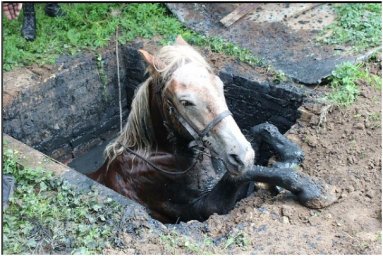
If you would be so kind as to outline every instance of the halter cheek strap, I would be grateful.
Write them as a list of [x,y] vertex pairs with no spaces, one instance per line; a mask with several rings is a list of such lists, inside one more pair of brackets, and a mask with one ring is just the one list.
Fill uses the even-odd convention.
[[228,110],[225,111],[216,116],[212,121],[210,121],[208,125],[201,131],[191,122],[189,121],[181,115],[170,100],[167,100],[167,101],[169,108],[169,113],[170,115],[174,115],[178,121],[193,138],[194,140],[189,143],[189,148],[191,148],[197,146],[202,146],[203,148],[203,140],[214,127],[225,118],[230,115],[232,115],[232,113]]

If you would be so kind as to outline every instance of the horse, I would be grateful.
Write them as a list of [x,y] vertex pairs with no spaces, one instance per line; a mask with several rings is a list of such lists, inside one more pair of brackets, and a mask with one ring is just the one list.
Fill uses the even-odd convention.
[[[157,54],[153,55],[143,49],[139,50],[148,67],[147,71],[149,76],[136,90],[126,124],[116,139],[105,148],[106,160],[100,168],[87,176],[146,207],[152,217],[165,223],[194,220],[205,221],[212,213],[225,214],[232,210],[237,202],[253,192],[255,182],[261,182],[287,189],[293,193],[301,204],[311,208],[321,208],[332,204],[336,198],[331,186],[319,180],[315,180],[304,173],[296,171],[295,167],[303,161],[303,153],[298,146],[281,134],[276,127],[268,123],[259,124],[251,129],[252,143],[247,140],[235,121],[226,103],[223,83],[200,53],[187,43],[182,37],[178,36],[175,43],[161,48]],[[259,146],[266,142],[272,149],[278,161],[269,167],[256,164],[259,153]]]

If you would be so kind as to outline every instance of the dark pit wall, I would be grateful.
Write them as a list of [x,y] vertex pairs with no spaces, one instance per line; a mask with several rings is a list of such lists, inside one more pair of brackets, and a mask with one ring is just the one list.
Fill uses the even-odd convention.
[[[116,59],[114,50],[107,50],[101,54],[101,58],[94,54],[83,55],[74,58],[62,57],[58,60],[57,68],[51,76],[41,75],[32,69],[22,69],[21,71],[29,75],[23,80],[15,82],[19,76],[20,70],[16,70],[14,79],[5,79],[3,99],[8,99],[7,104],[3,104],[3,132],[46,154],[63,163],[68,163],[74,158],[82,156],[92,148],[99,145],[105,145],[119,130],[119,113]],[[123,89],[122,94],[123,117],[125,121],[128,114],[128,92]],[[122,58],[120,71],[122,86],[128,83],[124,60]],[[15,93],[15,87],[22,88]],[[94,162],[89,162],[91,166]]]
[[[3,108],[3,131],[11,136],[60,161],[83,173],[88,173],[98,168],[103,162],[103,151],[108,142],[116,136],[119,130],[119,122],[118,91],[116,59],[114,50],[107,50],[102,55],[102,61],[98,60],[94,55],[82,56],[75,59],[65,59],[59,60],[60,70],[48,79],[40,81],[36,78],[36,86],[27,86]],[[274,124],[284,133],[294,124],[298,116],[297,108],[302,104],[305,92],[291,84],[273,85],[263,77],[254,73],[251,69],[244,69],[241,63],[230,63],[218,73],[225,85],[225,93],[229,108],[232,112],[234,117],[245,134],[254,125],[268,121]],[[141,48],[143,44],[137,43],[120,47],[120,72],[122,91],[123,120],[126,120],[135,88],[145,79],[145,64],[137,50]]]

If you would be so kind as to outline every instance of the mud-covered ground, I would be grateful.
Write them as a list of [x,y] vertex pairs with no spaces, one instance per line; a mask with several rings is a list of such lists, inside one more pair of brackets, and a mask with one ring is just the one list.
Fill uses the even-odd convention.
[[[381,248],[382,215],[381,196],[381,89],[372,87],[360,80],[361,93],[357,101],[349,107],[337,107],[319,103],[314,99],[309,99],[301,108],[302,115],[299,121],[285,134],[292,140],[299,144],[305,153],[305,159],[301,166],[301,171],[320,178],[337,187],[338,201],[325,209],[312,210],[300,205],[290,193],[285,191],[276,196],[265,190],[260,190],[242,201],[227,215],[214,215],[202,223],[195,221],[173,225],[160,225],[156,227],[145,223],[145,218],[136,217],[128,220],[119,237],[120,246],[104,250],[104,254],[209,254],[213,253],[226,254],[380,254]],[[381,75],[380,58],[378,61],[369,64],[370,72]],[[316,87],[319,94],[326,91],[326,87]]]

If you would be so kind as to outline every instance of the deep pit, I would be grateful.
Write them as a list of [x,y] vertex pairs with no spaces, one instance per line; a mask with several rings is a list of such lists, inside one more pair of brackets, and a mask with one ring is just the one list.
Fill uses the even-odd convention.
[[[119,130],[119,111],[116,57],[114,50],[109,49],[102,53],[102,61],[91,54],[72,58],[63,57],[58,60],[58,69],[54,72],[40,68],[32,68],[29,73],[24,74],[15,84],[11,73],[5,75],[4,84],[3,128],[5,133],[44,153],[82,173],[89,173],[98,168],[104,162],[103,151],[108,142],[116,136]],[[225,85],[225,95],[229,108],[238,124],[245,134],[250,127],[266,121],[275,124],[283,134],[294,124],[299,114],[297,110],[307,93],[307,89],[299,88],[292,84],[275,84],[262,75],[256,73],[245,64],[229,59],[216,70]],[[120,74],[122,90],[122,109],[123,121],[127,118],[131,101],[136,87],[145,80],[145,64],[137,50],[145,46],[141,41],[128,45],[120,46]]]

